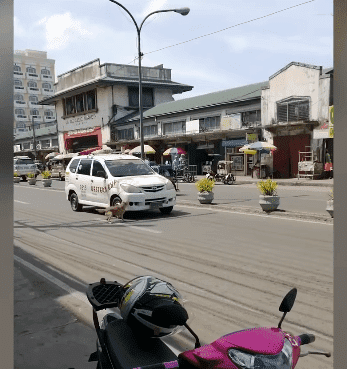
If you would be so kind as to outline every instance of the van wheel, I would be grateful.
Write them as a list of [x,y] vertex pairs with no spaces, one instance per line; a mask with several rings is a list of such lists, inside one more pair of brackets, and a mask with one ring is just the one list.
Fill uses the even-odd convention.
[[167,207],[159,208],[159,209],[162,214],[170,214],[173,209],[173,206],[169,206],[171,207]]
[[116,196],[112,198],[111,202],[111,206],[116,206],[122,203],[122,201],[120,197],[118,196]]
[[70,202],[72,210],[76,212],[80,212],[82,209],[83,207],[80,203],[79,205],[78,197],[76,193],[72,193],[70,197]]

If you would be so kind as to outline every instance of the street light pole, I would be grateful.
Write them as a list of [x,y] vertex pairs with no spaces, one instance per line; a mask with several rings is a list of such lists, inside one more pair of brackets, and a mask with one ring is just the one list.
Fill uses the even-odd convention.
[[143,115],[142,92],[142,76],[141,63],[141,59],[143,55],[141,52],[141,47],[140,36],[142,27],[147,18],[152,15],[157,13],[166,12],[175,12],[180,14],[184,16],[190,12],[190,9],[186,7],[185,8],[173,9],[161,10],[155,11],[147,15],[143,20],[139,27],[133,16],[123,5],[118,2],[114,0],[108,0],[116,4],[126,11],[134,22],[137,31],[138,39],[138,69],[139,79],[138,77],[139,83],[139,102],[140,124],[140,136],[141,158],[143,161],[144,157],[144,145],[143,122]]
[[36,144],[35,128],[34,122],[34,118],[32,115],[32,123],[33,137],[33,141],[34,151],[35,161],[37,157]]

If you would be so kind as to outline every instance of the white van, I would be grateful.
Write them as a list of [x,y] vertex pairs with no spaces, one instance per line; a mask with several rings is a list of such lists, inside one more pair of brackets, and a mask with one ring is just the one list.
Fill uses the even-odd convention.
[[27,181],[26,180],[28,173],[34,173],[36,178],[40,172],[37,167],[37,166],[34,162],[34,160],[27,156],[18,156],[14,157],[14,172],[18,173],[18,174],[22,179],[23,181]]
[[73,211],[81,211],[83,205],[103,207],[113,206],[122,202],[128,202],[127,211],[137,211],[154,209],[158,209],[164,214],[169,214],[176,203],[176,191],[171,181],[158,174],[140,159],[130,155],[108,154],[106,155],[90,155],[73,158],[70,162],[66,170],[65,177],[65,191],[67,199],[70,203]]

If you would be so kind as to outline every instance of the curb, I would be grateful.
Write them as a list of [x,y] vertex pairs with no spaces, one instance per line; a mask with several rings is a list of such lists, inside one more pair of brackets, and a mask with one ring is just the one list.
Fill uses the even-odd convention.
[[[303,182],[278,182],[277,180],[277,183],[280,187],[281,185],[288,186],[302,186],[321,187],[325,187],[330,188],[334,186],[334,184],[325,183],[317,184],[319,183]],[[258,182],[248,181],[244,181],[240,180],[242,181],[237,181],[236,180],[235,185],[240,184],[255,184]]]
[[231,206],[219,205],[214,203],[210,204],[201,204],[187,200],[181,201],[183,200],[177,201],[176,199],[176,205],[187,205],[198,208],[211,209],[219,209],[233,211],[242,213],[247,214],[252,214],[265,215],[269,217],[281,217],[285,218],[317,221],[324,222],[328,224],[334,224],[333,219],[329,215],[325,216],[320,214],[312,213],[308,213],[287,211],[280,209],[267,213],[259,209],[249,207],[235,206]]

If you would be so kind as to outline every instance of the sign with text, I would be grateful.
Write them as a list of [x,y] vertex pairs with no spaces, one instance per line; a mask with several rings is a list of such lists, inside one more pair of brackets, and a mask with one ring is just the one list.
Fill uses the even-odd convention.
[[198,120],[193,120],[186,122],[186,133],[199,133],[199,120],[197,119]]
[[329,109],[329,138],[333,138],[334,136],[334,106],[330,106]]
[[249,143],[257,142],[258,140],[258,135],[256,134],[252,134],[246,133],[246,139],[248,142]]
[[238,129],[242,128],[241,127],[241,114],[234,114],[230,115],[224,116],[221,118],[221,122],[220,124],[221,130]]

